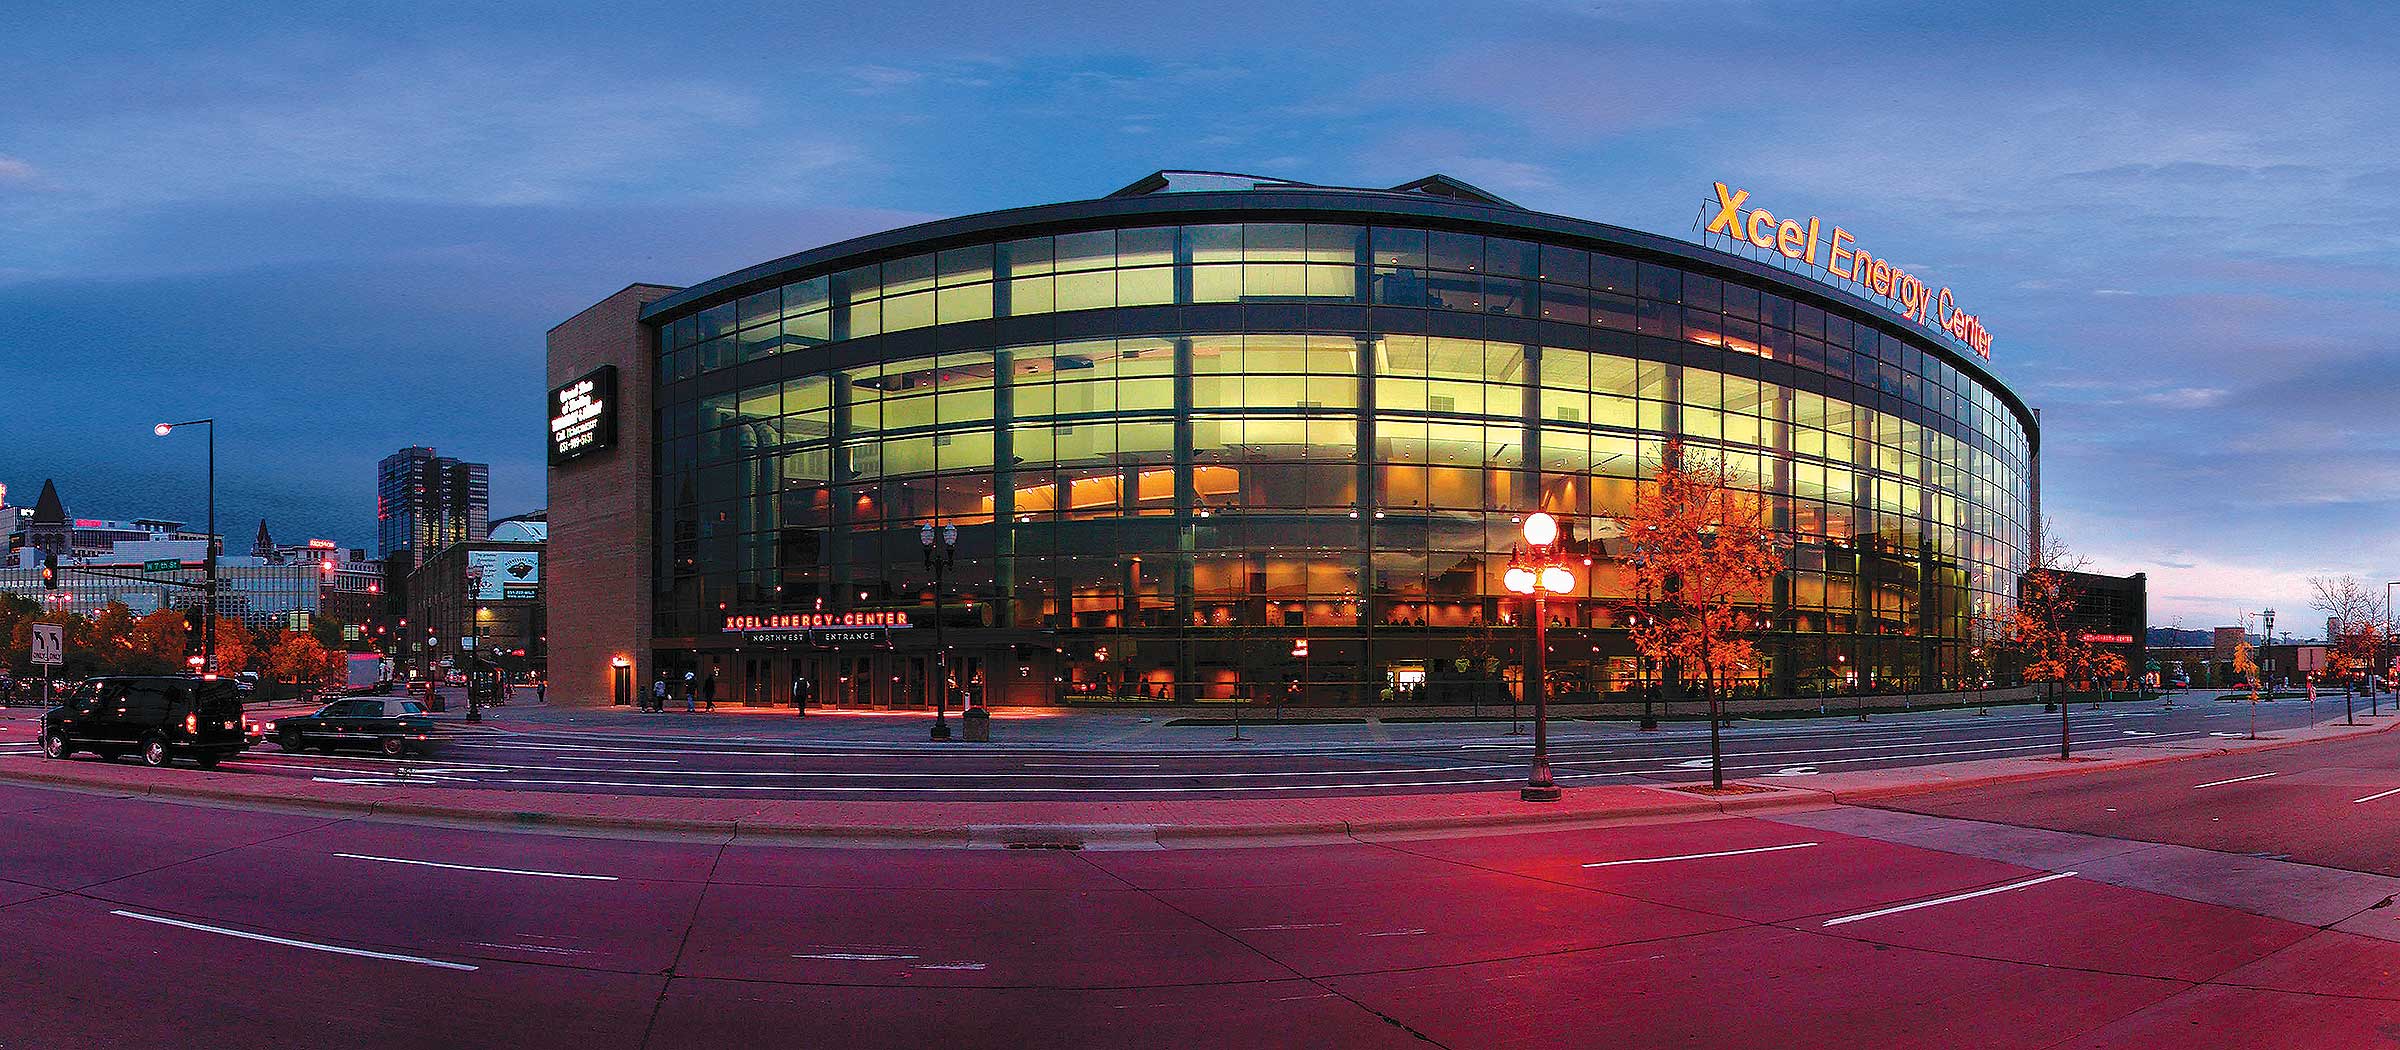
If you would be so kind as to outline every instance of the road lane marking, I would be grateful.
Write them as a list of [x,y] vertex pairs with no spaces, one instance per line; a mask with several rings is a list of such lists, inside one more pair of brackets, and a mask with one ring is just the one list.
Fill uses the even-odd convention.
[[1332,922],[1328,923],[1305,923],[1277,924],[1254,927],[1238,928],[1235,932],[1253,932],[1282,931],[1340,927],[1343,923]]
[[1827,920],[1822,925],[1828,927],[1910,911],[2020,889],[2075,876],[2076,872],[2069,871],[2051,874],[2000,886],[1913,903]]
[[1157,768],[1163,768],[1161,763],[1056,763],[1026,762],[1021,764],[1028,768],[1075,768],[1098,769]]
[[2270,771],[2263,773],[2247,776],[2233,778],[2194,785],[2194,789],[2198,789],[2261,779],[2277,775],[2277,772]]
[[1586,868],[1596,868],[1614,866],[1661,863],[1766,853],[1818,846],[1818,842],[1802,842],[1763,847],[1703,853],[1659,857],[1626,859],[1603,862],[1593,862],[1582,864]]
[[2354,804],[2374,801],[2395,794],[2400,794],[2400,788],[2395,788],[2361,798],[2353,800]]
[[131,919],[290,947],[356,957],[408,963],[458,971],[477,971],[479,966],[400,954],[364,950],[297,940],[197,923],[123,910],[112,910],[110,914]]
[[340,852],[335,852],[335,856],[349,859],[467,871],[591,881],[619,881],[615,876],[476,866]]
[[829,961],[902,961],[919,959],[920,956],[913,954],[836,951],[832,952],[794,954],[792,958]]

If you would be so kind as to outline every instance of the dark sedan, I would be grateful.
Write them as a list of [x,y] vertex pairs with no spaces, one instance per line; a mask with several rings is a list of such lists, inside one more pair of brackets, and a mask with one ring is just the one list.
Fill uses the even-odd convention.
[[412,750],[427,751],[435,734],[435,723],[421,701],[412,698],[383,696],[347,698],[330,703],[310,714],[276,719],[264,725],[263,733],[285,751],[297,752],[312,747],[327,751],[342,747],[370,747],[397,758]]

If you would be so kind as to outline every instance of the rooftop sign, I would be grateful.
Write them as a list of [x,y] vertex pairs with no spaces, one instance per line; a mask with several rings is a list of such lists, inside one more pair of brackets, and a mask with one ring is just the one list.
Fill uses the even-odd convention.
[[616,440],[616,419],[617,371],[614,365],[603,366],[553,391],[550,400],[550,433],[548,462],[554,466],[561,465],[585,454],[612,446]]
[[1715,214],[1706,227],[1705,235],[1721,235],[1804,263],[1842,281],[1851,282],[1894,304],[1900,315],[1927,328],[1947,334],[1988,361],[1992,340],[1977,316],[1957,308],[1951,288],[1935,290],[1918,277],[1855,246],[1855,238],[1843,227],[1826,224],[1814,215],[1802,220],[1778,217],[1764,208],[1744,208],[1750,192],[1729,188],[1725,182],[1715,182]]

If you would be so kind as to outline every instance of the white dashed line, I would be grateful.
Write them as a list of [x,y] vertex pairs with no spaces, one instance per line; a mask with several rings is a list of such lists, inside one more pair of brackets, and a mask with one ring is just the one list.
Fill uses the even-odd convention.
[[1586,868],[1649,864],[1765,853],[1819,846],[1815,841],[1726,851],[1648,858],[1639,858],[1587,863],[1581,865]]
[[369,951],[303,941],[225,928],[123,910],[112,910],[110,914],[131,919],[273,944],[349,956],[407,963],[459,971],[474,971],[480,968],[472,965],[398,954]]
[[349,859],[454,870],[471,871],[525,876],[594,881],[618,881],[616,876],[556,872],[533,870],[477,866],[337,852],[335,856]]
[[2194,789],[2198,789],[2235,783],[2257,780],[2277,775],[2276,771],[2269,772],[2193,785]]
[[1828,927],[1945,904],[1958,902],[1985,896],[2029,887],[2074,876],[2076,872],[2069,871],[2052,874],[2005,885],[1827,920],[1822,924]]

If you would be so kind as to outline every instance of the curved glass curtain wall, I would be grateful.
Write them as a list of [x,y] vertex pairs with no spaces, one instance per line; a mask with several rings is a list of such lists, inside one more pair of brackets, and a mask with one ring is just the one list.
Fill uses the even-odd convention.
[[[1133,228],[1043,236],[924,254],[813,277],[684,315],[659,327],[658,635],[681,639],[713,633],[716,609],[924,608],[929,593],[916,533],[929,520],[961,526],[956,587],[982,623],[1098,639],[1068,655],[1155,695],[1246,695],[1291,673],[1262,637],[1321,637],[1312,678],[1372,697],[1405,665],[1470,668],[1514,647],[1515,603],[1498,584],[1518,514],[1540,505],[1595,559],[1571,625],[1610,628],[1630,599],[1610,516],[1628,509],[1668,434],[1723,457],[1795,541],[1774,597],[1767,688],[1783,694],[1959,686],[1980,675],[1970,650],[1997,633],[2028,553],[2027,435],[1990,390],[1886,328],[1738,283],[1594,252],[1444,231],[1320,224],[1248,224]],[[1599,328],[1591,350],[1391,332],[1157,333],[984,348],[835,366],[839,342],[955,322],[1152,304],[1338,302],[1545,319]],[[1629,689],[1638,674],[1620,635],[1601,630],[1579,670],[1594,691]],[[1824,373],[1823,393],[1750,377],[1746,356]],[[1636,349],[1644,337],[1709,348],[1668,363]]]

